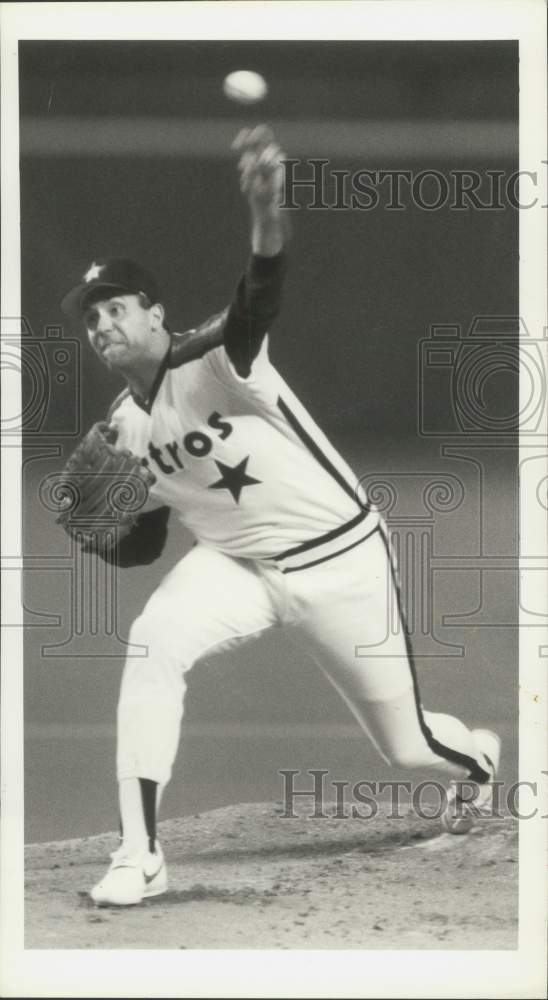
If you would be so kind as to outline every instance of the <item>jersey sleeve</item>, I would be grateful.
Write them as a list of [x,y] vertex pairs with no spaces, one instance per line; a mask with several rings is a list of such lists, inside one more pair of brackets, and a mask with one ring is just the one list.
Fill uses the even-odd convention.
[[264,337],[279,311],[281,299],[281,293],[286,264],[285,254],[283,252],[273,257],[265,257],[253,254],[237,287],[225,320],[223,342],[228,358],[239,376],[245,379],[249,376],[253,362],[259,353]]

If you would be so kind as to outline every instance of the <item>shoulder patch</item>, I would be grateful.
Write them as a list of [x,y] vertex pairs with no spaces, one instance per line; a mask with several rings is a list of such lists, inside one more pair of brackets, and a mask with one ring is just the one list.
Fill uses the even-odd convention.
[[169,360],[169,368],[173,369],[204,356],[205,354],[219,346],[223,343],[225,325],[228,312],[228,307],[221,312],[211,317],[197,328],[181,333],[172,334],[171,350]]
[[106,422],[109,424],[115,412],[126,398],[130,396],[130,392],[129,387],[127,387],[120,392],[111,405],[107,413]]

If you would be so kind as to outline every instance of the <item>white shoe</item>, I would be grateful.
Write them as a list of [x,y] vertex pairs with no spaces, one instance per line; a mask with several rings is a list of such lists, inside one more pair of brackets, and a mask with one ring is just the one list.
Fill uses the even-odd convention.
[[442,828],[447,832],[454,834],[467,834],[473,826],[476,818],[492,815],[493,805],[493,787],[492,782],[495,778],[499,767],[501,744],[500,738],[493,731],[477,729],[472,733],[484,758],[492,779],[486,783],[476,783],[477,793],[474,797],[470,799],[470,781],[465,781],[466,791],[466,799],[461,797],[459,790],[464,782],[452,781],[447,793],[447,806],[441,817]]
[[111,855],[112,862],[104,878],[93,887],[90,894],[95,903],[100,906],[123,906],[136,905],[144,899],[162,894],[167,890],[167,870],[160,845],[156,841],[154,853],[147,850],[139,853],[132,853],[123,845]]

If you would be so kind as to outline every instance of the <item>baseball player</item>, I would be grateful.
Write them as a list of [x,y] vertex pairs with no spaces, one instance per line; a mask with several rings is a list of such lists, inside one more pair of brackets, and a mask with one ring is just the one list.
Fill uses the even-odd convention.
[[102,363],[125,379],[126,386],[106,418],[117,447],[134,453],[153,475],[147,502],[129,533],[115,547],[99,553],[122,566],[151,563],[163,550],[170,510],[192,531],[197,543],[164,578],[131,628],[130,644],[146,648],[147,656],[128,657],[123,673],[117,720],[117,770],[122,840],[104,877],[90,892],[98,905],[130,905],[167,891],[166,866],[155,828],[160,795],[170,778],[178,744],[187,672],[200,658],[277,627],[314,660],[342,696],[384,759],[401,768],[433,768],[454,780],[448,798],[456,806],[459,778],[475,783],[475,810],[488,809],[499,756],[499,738],[486,730],[471,730],[455,717],[423,711],[401,609],[399,630],[391,625],[393,607],[400,607],[396,571],[386,528],[353,473],[268,359],[268,333],[279,310],[284,266],[285,227],[282,213],[283,155],[269,127],[241,131],[234,144],[239,156],[240,185],[251,216],[251,255],[228,308],[186,333],[168,332],[161,294],[152,275],[133,261],[114,258],[96,260],[62,302],[64,310],[84,324],[92,347]]

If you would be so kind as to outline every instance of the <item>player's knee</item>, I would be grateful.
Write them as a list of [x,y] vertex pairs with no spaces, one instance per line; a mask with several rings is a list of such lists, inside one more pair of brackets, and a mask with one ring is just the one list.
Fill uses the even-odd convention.
[[175,633],[173,620],[146,610],[134,621],[130,629],[129,638],[130,650],[130,656],[146,659],[151,662],[175,665],[185,671],[193,665],[194,659],[189,643],[185,641],[185,628],[180,622],[176,623],[177,632]]
[[133,621],[129,634],[129,641],[130,645],[141,646],[148,648],[151,643],[156,644],[161,638],[161,630],[160,622],[155,619],[155,617],[145,611]]

